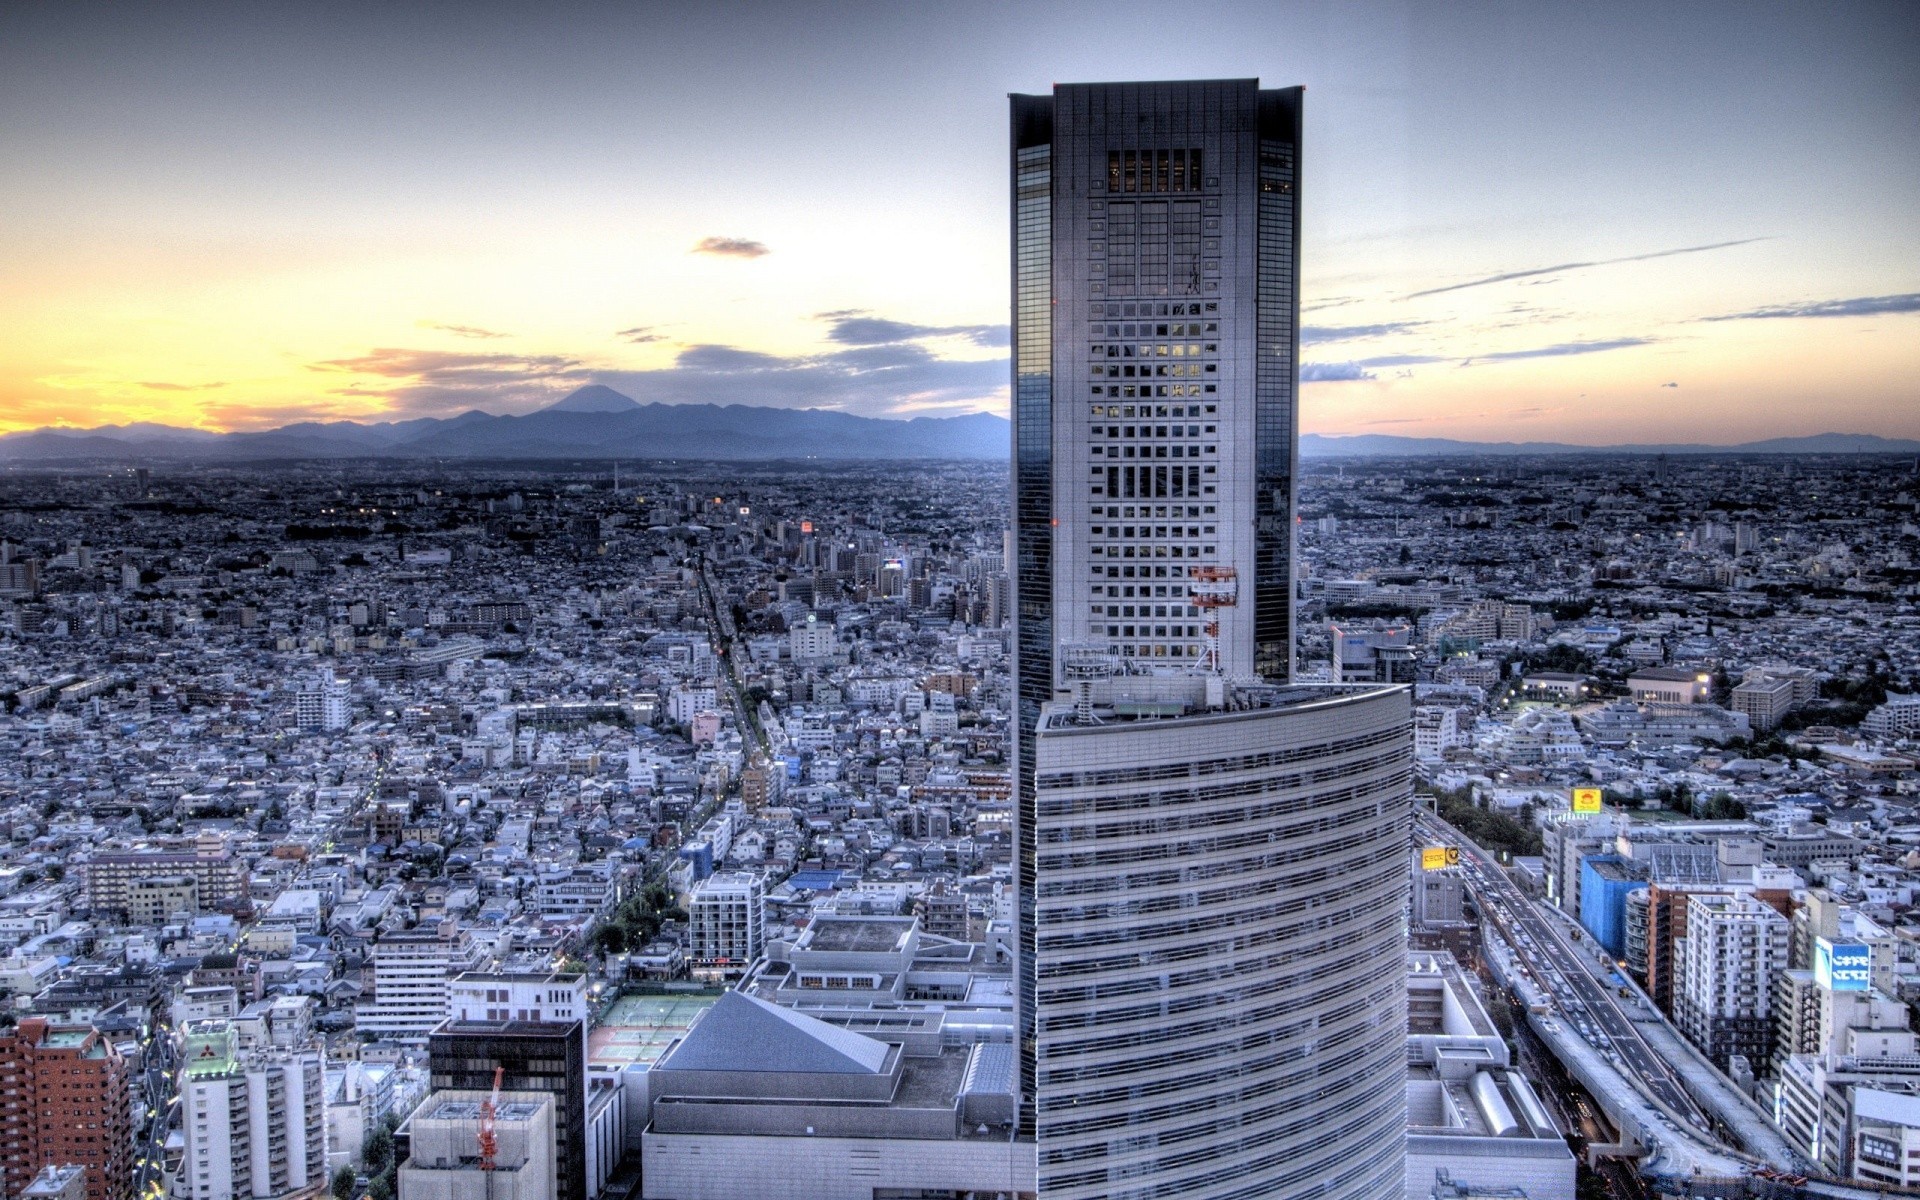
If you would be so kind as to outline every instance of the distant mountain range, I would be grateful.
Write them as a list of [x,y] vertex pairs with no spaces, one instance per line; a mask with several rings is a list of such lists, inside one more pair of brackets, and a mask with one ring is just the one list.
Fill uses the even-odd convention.
[[[228,461],[386,457],[398,459],[644,459],[741,460],[806,459],[889,461],[923,458],[1004,459],[1009,451],[1009,422],[994,414],[894,419],[863,417],[827,410],[743,406],[641,404],[610,388],[592,384],[533,414],[496,416],[475,409],[449,418],[422,418],[388,423],[304,422],[260,432],[219,433],[147,423],[80,429],[48,428],[0,436],[0,461],[26,462],[163,460]],[[1920,454],[1920,441],[1888,439],[1874,435],[1827,433],[1722,446],[1699,444],[1629,444],[1590,446],[1551,442],[1492,443],[1385,435],[1303,435],[1300,452],[1307,458],[1599,454]]]
[[891,460],[930,458],[1006,458],[1009,438],[1007,420],[990,414],[905,419],[870,418],[826,410],[742,406],[641,404],[610,388],[593,384],[531,414],[496,416],[475,409],[450,418],[424,418],[389,423],[305,422],[259,432],[220,433],[147,424],[78,429],[48,428],[0,436],[0,460],[33,461],[162,459],[231,461],[341,458],[536,459],[540,458],[746,460],[790,459]]

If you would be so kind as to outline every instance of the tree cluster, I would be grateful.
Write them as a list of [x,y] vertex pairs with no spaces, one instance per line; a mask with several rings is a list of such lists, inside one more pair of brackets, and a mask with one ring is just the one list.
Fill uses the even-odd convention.
[[1484,848],[1509,856],[1537,856],[1543,853],[1543,842],[1538,829],[1512,815],[1482,807],[1471,797],[1471,789],[1435,792],[1439,816]]
[[672,898],[665,884],[654,882],[628,896],[606,917],[597,924],[588,938],[589,950],[604,954],[638,950],[651,942],[666,919],[684,916],[681,910],[670,907]]
[[[394,1132],[399,1124],[398,1118],[389,1112],[367,1136],[363,1145],[362,1158],[363,1170],[370,1180],[365,1194],[370,1200],[395,1200],[398,1161],[395,1154]],[[333,1184],[337,1190],[339,1182],[337,1176]]]

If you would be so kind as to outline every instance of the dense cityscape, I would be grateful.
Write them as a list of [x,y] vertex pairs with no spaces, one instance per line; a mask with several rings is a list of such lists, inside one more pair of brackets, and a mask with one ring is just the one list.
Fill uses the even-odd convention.
[[[648,1069],[727,986],[859,1031],[897,1020],[934,1042],[926,1083],[943,1109],[992,1104],[937,1067],[942,1044],[1001,1045],[1012,1028],[1005,469],[952,462],[866,468],[506,464],[455,471],[373,464],[13,470],[5,480],[5,940],[11,1062],[69,1056],[85,1101],[112,1118],[54,1155],[100,1153],[102,1194],[233,1195],[238,1140],[272,1145],[280,1195],[319,1182],[384,1198],[408,1169],[391,1136],[432,1092],[486,1092],[490,1080],[456,1080],[436,1030],[477,986],[473,1017],[555,1001],[584,1038],[585,1110],[587,1145],[561,1182],[593,1197],[675,1152]],[[1428,845],[1471,834],[1488,854],[1423,876],[1413,904],[1410,1013],[1409,1154],[1469,1182],[1469,1161],[1537,1196],[1575,1195],[1576,1151],[1622,1194],[1656,1194],[1684,1179],[1778,1173],[1908,1185],[1915,1177],[1873,1150],[1919,1137],[1920,1074],[1907,1007],[1920,992],[1916,794],[1920,476],[1897,459],[1309,460],[1300,488],[1300,678],[1411,682]],[[1495,1066],[1518,1137],[1462,1098],[1457,1072],[1480,1055]],[[1653,1095],[1626,1042],[1637,1036],[1681,1085]],[[1867,954],[1859,984],[1839,978],[1821,943]],[[56,1099],[21,1092],[11,1109],[64,1128]],[[228,1092],[271,1088],[275,1105],[229,1118]],[[1574,788],[1602,789],[1604,812],[1575,815]],[[1725,950],[1687,950],[1724,926]],[[0,1158],[32,1173],[19,1143]]]
[[235,12],[191,1],[152,12],[41,4],[0,9],[0,243],[0,739],[0,1200],[1862,1200],[1920,1193],[1920,432],[1912,408],[1916,134],[1910,6],[1424,6],[1223,0],[1190,13],[1029,5],[468,6]]

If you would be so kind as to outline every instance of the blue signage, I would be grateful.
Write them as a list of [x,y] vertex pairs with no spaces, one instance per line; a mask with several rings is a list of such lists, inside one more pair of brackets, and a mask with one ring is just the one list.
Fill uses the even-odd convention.
[[1833,991],[1867,991],[1871,985],[1871,951],[1867,945],[1855,943],[1833,943],[1824,938],[1816,939],[1814,971],[1816,984]]

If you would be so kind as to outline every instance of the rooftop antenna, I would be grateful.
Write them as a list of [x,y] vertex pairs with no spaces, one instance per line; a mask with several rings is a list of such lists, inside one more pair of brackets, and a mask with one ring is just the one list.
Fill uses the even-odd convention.
[[1062,647],[1062,673],[1073,687],[1075,708],[1075,722],[1081,726],[1099,723],[1093,712],[1093,684],[1111,678],[1114,672],[1114,658],[1106,646],[1094,644],[1079,644]]

